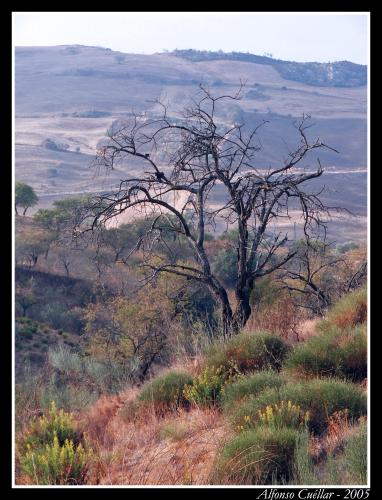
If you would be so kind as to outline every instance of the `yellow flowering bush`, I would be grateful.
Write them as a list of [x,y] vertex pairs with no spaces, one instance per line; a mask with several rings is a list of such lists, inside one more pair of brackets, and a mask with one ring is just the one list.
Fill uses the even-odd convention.
[[64,412],[64,410],[57,410],[55,402],[52,401],[47,415],[44,415],[32,421],[25,437],[24,444],[25,445],[29,444],[33,448],[52,442],[55,435],[57,436],[60,446],[68,439],[75,442],[78,441],[77,432],[73,424],[73,418],[71,413]]
[[265,408],[258,410],[255,420],[248,415],[245,415],[242,423],[237,426],[237,430],[241,431],[253,428],[255,424],[269,427],[275,429],[279,429],[284,427],[297,428],[308,425],[309,419],[309,411],[303,411],[299,405],[293,404],[290,400],[286,401],[283,400],[272,405],[267,405]]
[[302,411],[300,405],[294,404],[289,400],[286,403],[283,399],[280,403],[276,403],[273,405],[267,405],[264,410],[258,410],[258,423],[277,429],[283,427],[288,427],[297,428],[307,424],[309,420],[309,411]]
[[183,391],[184,398],[193,403],[205,406],[208,405],[215,404],[220,400],[222,387],[225,380],[225,374],[222,366],[217,368],[207,366],[200,375],[195,378],[192,384],[186,385]]
[[52,402],[49,413],[33,421],[25,436],[21,438],[18,444],[18,457],[22,471],[36,484],[56,484],[60,485],[71,484],[84,484],[88,471],[89,465],[94,453],[88,444],[85,433],[80,434],[75,428],[72,415],[61,410],[57,411],[55,403]]

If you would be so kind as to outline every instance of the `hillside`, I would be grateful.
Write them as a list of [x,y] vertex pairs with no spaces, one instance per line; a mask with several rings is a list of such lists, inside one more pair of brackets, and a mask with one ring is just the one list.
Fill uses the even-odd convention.
[[[175,119],[179,118],[179,111],[197,91],[199,82],[206,83],[214,94],[235,93],[241,80],[245,83],[242,99],[224,109],[221,120],[227,124],[242,120],[251,128],[266,120],[270,122],[258,133],[264,147],[257,155],[257,168],[277,166],[295,145],[297,140],[293,122],[305,113],[311,115],[314,125],[309,131],[312,137],[318,136],[341,153],[323,152],[320,158],[328,173],[323,175],[322,181],[328,188],[328,196],[332,205],[340,205],[362,216],[366,216],[366,67],[345,62],[340,62],[329,65],[314,63],[296,63],[247,54],[232,54],[186,51],[148,55],[126,54],[102,48],[75,45],[48,47],[15,47],[15,100],[16,130],[15,137],[16,179],[31,184],[40,198],[40,206],[50,207],[54,200],[66,195],[87,191],[93,192],[108,189],[141,167],[133,163],[107,175],[89,168],[97,144],[114,120],[127,117],[132,112],[146,112],[147,116],[157,116],[153,100],[161,98],[170,103],[170,116]],[[348,227],[356,225],[355,230],[345,231],[345,238],[363,238],[365,234],[364,220],[355,221],[348,219]]]
[[[140,386],[128,387],[116,394],[103,394],[95,403],[90,399],[82,410],[71,413],[58,412],[54,403],[45,409],[45,418],[31,422],[18,433],[17,484],[160,485],[326,485],[364,485],[367,481],[367,435],[366,354],[367,346],[366,323],[366,290],[360,289],[345,297],[330,310],[324,321],[316,321],[309,337],[297,342],[275,333],[248,330],[225,342],[217,341],[195,357],[182,357]],[[65,349],[59,349],[50,355],[50,364],[61,376],[71,374],[76,384],[70,400],[78,407],[87,360]],[[72,456],[80,460],[72,463],[65,457],[56,465],[50,447],[50,433],[55,429],[72,440]],[[64,463],[73,474],[68,479]],[[30,404],[31,397],[24,394],[25,403]],[[34,392],[43,392],[39,386]],[[62,450],[69,445],[61,443]]]

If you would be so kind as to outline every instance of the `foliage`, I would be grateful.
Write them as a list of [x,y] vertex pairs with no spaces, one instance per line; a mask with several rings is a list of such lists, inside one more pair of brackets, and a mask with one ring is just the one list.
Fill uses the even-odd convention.
[[64,440],[78,441],[78,437],[77,432],[74,427],[73,419],[72,415],[61,410],[57,410],[55,402],[52,400],[48,414],[34,420],[31,424],[24,438],[24,446],[29,446],[33,448],[39,447],[52,441],[54,436],[56,435],[59,443],[61,445],[66,441]]
[[288,347],[284,340],[278,336],[267,332],[258,332],[251,334],[243,332],[224,342],[218,342],[212,345],[205,353],[207,366],[223,367],[227,373],[234,367],[242,373],[258,370],[271,369],[279,370],[288,351]]
[[46,443],[45,448],[40,448],[36,450],[28,449],[24,456],[20,460],[22,470],[24,471],[35,484],[50,485],[85,484],[88,471],[88,464],[92,456],[90,450],[85,450],[81,442],[76,448],[72,441],[66,440],[63,445],[60,445],[57,437],[55,434],[51,443]]
[[273,405],[267,405],[263,410],[259,410],[258,415],[258,425],[265,425],[277,429],[284,427],[298,428],[307,424],[309,420],[309,410],[303,411],[299,405],[293,404],[290,400],[287,402],[281,399],[281,402]]
[[267,389],[254,398],[250,398],[237,407],[232,407],[226,410],[230,416],[234,428],[242,425],[246,417],[250,426],[255,426],[259,419],[259,411],[263,411],[268,406],[280,404],[282,400],[289,401],[294,405],[298,405],[304,411],[309,411],[308,428],[315,433],[320,433],[328,427],[328,418],[335,412],[348,409],[349,418],[356,418],[366,414],[367,410],[366,396],[360,387],[352,383],[336,379],[314,379],[305,381],[289,383],[278,388]]
[[20,206],[24,208],[23,216],[25,215],[28,208],[37,204],[38,200],[38,197],[35,192],[33,188],[27,184],[21,182],[17,182],[15,186],[15,202],[16,214],[17,212],[17,207]]
[[250,299],[252,305],[256,306],[258,311],[260,307],[269,306],[273,304],[280,298],[281,292],[279,288],[276,284],[274,280],[269,276],[265,276],[257,280],[251,292]]
[[152,405],[156,413],[161,413],[167,410],[175,409],[188,404],[183,392],[186,386],[192,384],[192,377],[188,374],[184,372],[174,371],[170,371],[155,378],[150,382],[145,385],[138,396],[138,400],[145,405]]
[[368,451],[367,442],[367,423],[364,419],[360,424],[356,434],[349,436],[345,442],[344,451],[344,460],[346,468],[349,472],[352,478],[350,483],[364,485],[367,483],[367,455]]
[[195,404],[204,406],[213,405],[220,401],[222,387],[226,377],[221,366],[217,368],[208,365],[198,376],[194,378],[192,384],[186,386],[183,391],[184,397],[189,401]]
[[300,432],[297,438],[294,459],[294,469],[293,480],[288,484],[305,485],[321,484],[315,473],[313,461],[310,453],[309,446],[310,438],[308,430],[306,429]]
[[237,254],[235,248],[224,248],[219,251],[215,258],[214,263],[214,270],[219,280],[221,280],[223,284],[229,287],[234,287],[237,277],[237,272],[236,268],[237,264]]
[[[59,200],[56,200],[52,203],[54,208],[48,209],[39,209],[34,216],[34,221],[41,225],[41,226],[54,232],[57,238],[59,232],[67,228],[71,230],[70,224],[74,225],[78,214],[86,207],[93,205],[92,201],[93,197],[91,194],[84,194],[77,197],[70,197]],[[98,208],[101,210],[102,206]]]
[[361,288],[346,295],[340,300],[335,305],[329,312],[326,317],[318,326],[318,331],[325,332],[333,328],[333,326],[343,330],[349,327],[351,327],[367,322],[367,292],[366,288]]
[[216,463],[214,475],[214,482],[222,484],[249,484],[253,485],[268,484],[275,482],[287,482],[293,475],[293,467],[296,442],[299,434],[297,430],[288,428],[275,429],[268,427],[259,426],[258,428],[245,431],[236,436],[225,444]]
[[170,329],[170,317],[172,306],[165,296],[155,295],[156,301],[151,295],[140,291],[133,298],[116,297],[104,303],[90,304],[86,310],[85,319],[86,323],[85,330],[88,352],[100,360],[108,359],[120,364],[134,368],[131,372],[132,378],[144,378],[156,357],[165,355],[166,338]]
[[226,384],[223,389],[222,396],[223,405],[227,408],[234,406],[241,402],[244,399],[251,397],[257,397],[260,393],[266,389],[274,387],[275,389],[285,383],[281,377],[277,372],[270,370],[265,370],[251,375],[241,376]]
[[59,393],[56,397],[60,399],[62,406],[71,408],[73,404],[80,403],[79,398],[75,397],[76,393],[86,399],[105,393],[110,394],[119,392],[124,388],[129,385],[132,368],[108,359],[98,359],[91,356],[87,356],[80,352],[76,352],[64,345],[59,345],[58,347],[49,349],[48,354],[48,358],[50,365],[54,368],[54,372],[50,376],[50,384],[46,386],[45,391],[48,395]]
[[72,415],[61,410],[57,411],[55,403],[52,402],[48,416],[43,416],[33,421],[25,435],[21,437],[18,448],[18,456],[22,471],[36,484],[81,484],[85,482],[89,464],[92,457],[92,450],[88,445],[85,436],[80,434],[75,428]]
[[286,367],[294,370],[301,374],[327,376],[333,376],[344,377],[354,381],[362,381],[367,375],[367,334],[365,325],[360,325],[342,330],[337,327],[332,327],[332,329],[312,337],[305,342],[296,346],[286,359]]
[[45,254],[49,249],[52,242],[52,237],[47,231],[41,230],[40,231],[26,232],[21,236],[16,234],[15,243],[15,259],[18,264],[26,265],[31,268],[35,267],[41,254]]

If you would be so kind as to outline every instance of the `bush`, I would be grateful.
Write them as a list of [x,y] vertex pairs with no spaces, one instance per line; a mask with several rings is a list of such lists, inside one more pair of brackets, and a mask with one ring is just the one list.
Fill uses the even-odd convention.
[[220,484],[245,484],[258,485],[279,482],[285,483],[293,476],[293,466],[296,443],[299,433],[294,429],[285,428],[279,429],[272,429],[265,427],[259,427],[255,429],[245,431],[226,443],[217,460],[212,482]]
[[200,375],[195,378],[192,384],[184,386],[183,394],[185,399],[195,404],[205,406],[216,404],[220,400],[222,387],[224,382],[224,376],[222,368],[209,367],[207,366]]
[[281,399],[281,402],[273,405],[267,405],[263,410],[259,410],[258,415],[258,425],[264,425],[275,429],[279,429],[285,427],[296,428],[300,428],[308,423],[309,419],[309,410],[303,411],[299,405],[293,404],[290,400],[287,402]]
[[78,442],[79,438],[77,432],[74,427],[73,420],[71,414],[67,413],[62,410],[57,411],[55,402],[51,402],[50,409],[47,416],[43,416],[37,419],[33,420],[23,440],[23,448],[27,447],[36,448],[52,442],[55,435],[57,436],[59,444],[63,445],[66,440]]
[[328,417],[337,411],[348,409],[349,418],[356,418],[367,413],[367,405],[366,396],[360,387],[352,383],[334,379],[329,380],[321,379],[316,379],[295,383],[290,383],[277,388],[268,389],[261,393],[255,398],[250,398],[239,406],[227,409],[235,428],[241,426],[247,420],[248,426],[255,426],[259,419],[259,411],[263,411],[267,406],[279,404],[283,401],[290,401],[295,405],[299,405],[302,410],[309,411],[309,417],[308,428],[315,433],[319,433],[325,430],[328,424]]
[[85,484],[89,464],[92,457],[92,451],[83,435],[76,430],[71,414],[66,413],[62,410],[58,411],[52,401],[49,414],[33,421],[25,435],[21,437],[18,447],[18,457],[22,471],[36,484]]
[[35,484],[44,485],[50,485],[85,484],[88,470],[88,463],[92,454],[89,450],[85,450],[81,443],[75,448],[72,441],[66,440],[63,445],[60,445],[57,436],[54,435],[52,443],[46,443],[45,447],[36,450],[28,449],[20,461],[22,470],[32,479]]
[[216,343],[209,348],[205,354],[207,366],[222,367],[227,374],[232,373],[232,369],[242,373],[258,370],[273,369],[279,370],[288,351],[288,347],[284,340],[278,336],[267,332],[257,332],[253,334],[242,333],[225,342]]
[[322,332],[326,332],[331,330],[333,326],[342,330],[367,322],[367,290],[363,288],[354,291],[344,296],[329,312],[325,320],[318,325],[318,330]]
[[345,377],[355,381],[363,380],[367,375],[367,334],[365,325],[360,325],[355,327],[344,330],[335,327],[323,334],[320,334],[312,337],[304,343],[297,346],[289,355],[286,361],[286,367],[296,371],[301,374]]
[[175,409],[188,403],[185,398],[183,392],[186,385],[190,385],[193,381],[191,376],[187,373],[175,371],[170,371],[154,379],[144,387],[138,396],[138,400],[144,405],[153,405],[155,412],[160,413],[170,409]]
[[222,399],[224,407],[229,407],[234,405],[240,401],[249,397],[255,397],[267,388],[275,387],[280,387],[284,382],[277,372],[269,370],[245,376],[225,385],[222,392]]

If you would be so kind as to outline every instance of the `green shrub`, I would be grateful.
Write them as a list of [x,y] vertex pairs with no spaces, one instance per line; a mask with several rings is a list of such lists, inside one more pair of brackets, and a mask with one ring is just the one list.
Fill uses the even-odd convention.
[[249,397],[255,397],[267,388],[275,387],[279,387],[285,383],[281,377],[277,372],[270,370],[266,370],[250,375],[242,376],[235,379],[230,383],[228,383],[223,387],[222,394],[222,400],[225,407],[231,406],[240,401]]
[[346,441],[344,448],[344,460],[346,468],[351,476],[351,484],[364,485],[367,483],[367,425],[366,421],[361,422],[361,423],[357,433],[349,437]]
[[60,445],[63,445],[66,440],[71,440],[75,442],[79,442],[79,437],[77,432],[74,427],[72,415],[61,410],[57,411],[55,402],[53,401],[47,414],[32,421],[27,432],[22,441],[23,448],[29,446],[33,448],[43,446],[47,443],[53,442],[53,438],[56,434]]
[[226,443],[217,459],[213,476],[213,482],[219,484],[248,484],[252,485],[271,484],[277,482],[286,483],[293,475],[293,466],[296,443],[299,433],[294,429],[287,428],[277,429],[271,429],[267,427],[259,427],[241,433]]
[[285,427],[296,428],[300,428],[307,425],[309,418],[309,410],[303,411],[299,405],[293,404],[290,400],[288,401],[281,400],[281,402],[266,406],[263,410],[259,410],[258,415],[257,424],[267,426],[271,428],[277,429]]
[[216,368],[207,366],[200,375],[197,376],[190,385],[186,385],[183,392],[185,399],[194,404],[205,406],[216,404],[220,400],[222,387],[224,383],[225,378],[222,367]]
[[76,485],[85,483],[88,470],[88,463],[92,456],[90,449],[85,450],[81,443],[75,446],[72,441],[66,440],[63,445],[60,445],[57,436],[54,435],[52,443],[47,443],[44,448],[30,449],[23,455],[20,461],[23,472],[26,473],[35,484],[44,485]]
[[183,391],[186,385],[190,385],[193,381],[191,376],[187,373],[175,371],[171,371],[157,377],[147,384],[144,387],[138,396],[138,400],[145,405],[153,405],[155,411],[160,413],[167,410],[188,404],[184,396]]
[[207,366],[222,367],[226,373],[230,373],[234,370],[243,373],[257,370],[274,369],[279,370],[288,351],[288,347],[284,340],[278,336],[267,332],[257,332],[252,334],[244,333],[239,334],[228,341],[216,343],[209,348],[205,354]]
[[83,484],[86,480],[88,469],[93,453],[86,440],[85,436],[77,431],[71,414],[66,413],[62,410],[58,411],[53,401],[48,415],[34,420],[31,424],[25,435],[21,437],[18,443],[18,457],[21,469],[35,484]]
[[338,411],[348,409],[349,418],[356,418],[367,413],[366,396],[360,387],[352,383],[334,379],[314,379],[295,383],[286,384],[278,388],[267,389],[255,398],[250,398],[239,406],[230,408],[227,412],[235,428],[241,427],[247,418],[248,426],[255,426],[259,419],[259,411],[263,411],[267,406],[279,404],[283,401],[290,401],[295,405],[299,405],[302,410],[309,411],[309,429],[315,433],[320,433],[326,429],[329,416]]
[[343,330],[367,322],[367,290],[363,288],[354,291],[341,298],[338,302],[328,313],[325,319],[317,327],[319,331],[324,332],[330,331],[333,326]]
[[285,364],[287,368],[294,370],[300,373],[311,375],[346,377],[354,381],[363,380],[367,375],[367,334],[365,325],[358,325],[358,326],[344,330],[335,327],[323,334],[319,334],[312,337],[304,343],[297,346],[288,356]]

